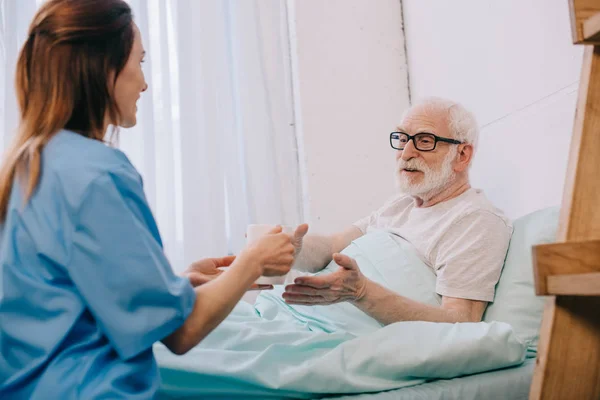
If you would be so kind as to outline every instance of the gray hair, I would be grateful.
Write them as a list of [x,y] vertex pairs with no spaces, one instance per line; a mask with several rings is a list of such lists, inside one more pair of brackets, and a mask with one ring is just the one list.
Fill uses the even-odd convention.
[[475,152],[479,139],[479,127],[476,119],[473,113],[468,110],[459,103],[448,99],[437,97],[426,97],[413,104],[410,108],[405,111],[402,117],[402,121],[415,107],[423,107],[428,111],[438,113],[443,112],[447,113],[448,123],[450,131],[455,139],[472,145]]

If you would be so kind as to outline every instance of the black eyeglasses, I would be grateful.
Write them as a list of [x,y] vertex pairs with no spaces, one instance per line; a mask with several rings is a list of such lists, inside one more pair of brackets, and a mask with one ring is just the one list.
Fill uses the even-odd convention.
[[403,150],[410,140],[412,140],[416,149],[420,151],[431,151],[435,149],[438,142],[444,142],[452,144],[462,144],[463,142],[453,139],[440,137],[430,133],[419,133],[412,136],[402,132],[392,132],[390,135],[390,143],[391,147],[397,150]]

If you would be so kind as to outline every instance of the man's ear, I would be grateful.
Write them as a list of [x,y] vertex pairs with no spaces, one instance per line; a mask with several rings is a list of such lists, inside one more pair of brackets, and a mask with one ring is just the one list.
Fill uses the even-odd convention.
[[460,144],[458,148],[458,152],[457,161],[455,168],[455,172],[461,172],[466,171],[472,159],[473,155],[473,146],[470,144]]

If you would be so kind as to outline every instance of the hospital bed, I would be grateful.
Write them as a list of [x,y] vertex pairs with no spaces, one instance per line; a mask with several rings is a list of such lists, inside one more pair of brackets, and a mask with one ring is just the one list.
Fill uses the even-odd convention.
[[[300,388],[306,392],[298,394],[298,380],[294,386],[276,377],[278,370],[267,371],[258,376],[255,372],[241,371],[240,379],[241,385],[237,385],[238,372],[232,373],[220,385],[218,375],[209,378],[213,365],[205,365],[199,370],[194,368],[194,360],[205,356],[211,352],[191,354],[189,362],[179,362],[177,357],[168,355],[166,350],[155,352],[161,369],[162,385],[158,399],[225,399],[310,398],[375,400],[400,399],[465,400],[474,399],[527,399],[534,369],[537,345],[545,298],[535,295],[531,253],[532,246],[542,243],[549,243],[555,240],[559,213],[559,209],[554,207],[537,211],[514,221],[514,231],[502,274],[496,289],[496,301],[489,306],[484,317],[485,324],[493,324],[499,321],[515,331],[527,345],[527,355],[517,362],[512,363],[510,368],[494,367],[482,370],[478,373],[454,375],[453,379],[433,379],[414,383],[407,382],[397,385],[397,389],[375,392],[344,389],[345,382],[334,387],[342,390],[322,390],[329,385],[321,383],[318,391],[311,391],[311,385],[315,380],[308,379],[300,381]],[[387,365],[384,353],[379,372],[389,385],[391,374],[384,378],[388,369],[397,367]],[[344,371],[338,371],[334,360],[321,370],[326,371],[329,365],[337,373],[332,379],[345,380]],[[369,352],[378,347],[388,349],[392,341],[380,345],[381,341],[374,340],[369,343]],[[295,387],[292,391],[261,387],[260,382],[264,384],[276,383],[278,387]],[[403,341],[401,330],[392,331],[393,340]],[[269,369],[269,363],[261,364],[251,363],[255,369]],[[240,353],[240,364],[248,363],[253,357],[243,359],[244,355]],[[209,392],[201,391],[204,384],[213,385]],[[407,356],[401,348],[388,351]],[[417,289],[397,288],[398,293]],[[377,247],[383,238],[379,237],[377,241],[370,244]],[[379,248],[371,248],[373,254],[382,253]],[[424,339],[420,336],[414,343],[421,344]],[[420,349],[412,351],[418,359]],[[287,347],[287,352],[294,352],[294,347]],[[425,290],[432,291],[431,286],[424,285]],[[221,345],[218,341],[205,346]],[[394,254],[392,258],[397,261],[399,254]],[[367,379],[380,378],[371,374]],[[260,308],[260,297],[256,307]],[[329,308],[321,308],[321,313]],[[352,377],[347,384],[352,385]],[[399,264],[394,262],[393,269]],[[349,324],[346,329],[352,330]]]

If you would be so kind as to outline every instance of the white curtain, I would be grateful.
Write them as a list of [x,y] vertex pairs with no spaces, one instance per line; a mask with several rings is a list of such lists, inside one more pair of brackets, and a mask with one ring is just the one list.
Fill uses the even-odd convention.
[[[196,259],[238,252],[243,246],[245,229],[248,223],[278,223],[292,225],[302,221],[302,196],[294,117],[286,0],[129,0],[147,52],[144,68],[149,88],[138,103],[138,125],[131,129],[121,129],[118,146],[125,151],[144,177],[146,194],[159,224],[167,253],[176,269],[180,270]],[[0,75],[4,86],[0,92],[2,126],[0,143],[5,143],[14,131],[17,122],[13,85],[15,61],[38,0],[0,0],[2,51]]]

